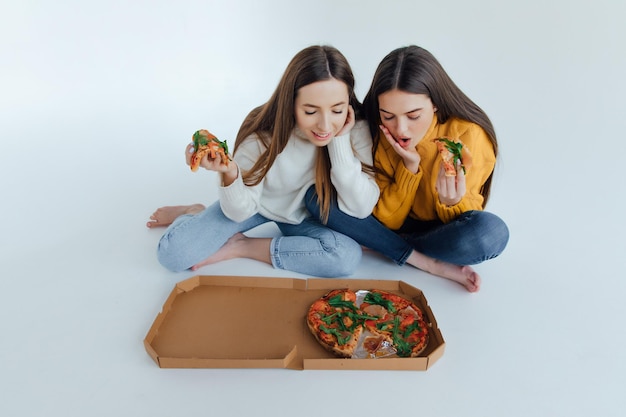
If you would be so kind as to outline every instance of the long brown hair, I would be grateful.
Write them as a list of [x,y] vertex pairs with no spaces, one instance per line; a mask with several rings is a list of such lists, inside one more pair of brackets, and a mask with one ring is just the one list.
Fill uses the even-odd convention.
[[[266,149],[250,170],[242,173],[243,182],[247,185],[256,185],[263,179],[273,164],[276,158],[284,149],[296,125],[295,114],[295,99],[300,88],[319,81],[337,79],[347,85],[349,97],[349,104],[354,108],[356,120],[362,119],[362,104],[357,100],[354,90],[355,83],[353,73],[347,59],[336,48],[329,46],[310,46],[297,53],[290,62],[270,99],[264,104],[252,110],[245,119],[237,135],[233,155],[241,143],[255,133]],[[327,221],[331,200],[336,193],[330,179],[330,161],[327,146],[317,148],[315,184],[320,206],[321,220]]]
[[[378,132],[380,123],[378,97],[385,92],[396,89],[413,94],[426,94],[437,109],[438,122],[444,123],[453,117],[469,121],[477,124],[483,128],[493,146],[494,154],[498,156],[498,145],[494,128],[489,118],[484,111],[462,92],[450,78],[436,58],[428,51],[420,47],[413,45],[396,49],[388,54],[380,63],[376,71],[370,88],[363,102],[364,110],[374,142],[373,152],[376,152],[379,136]],[[480,191],[484,198],[483,209],[489,197],[493,173],[492,172],[482,187]]]

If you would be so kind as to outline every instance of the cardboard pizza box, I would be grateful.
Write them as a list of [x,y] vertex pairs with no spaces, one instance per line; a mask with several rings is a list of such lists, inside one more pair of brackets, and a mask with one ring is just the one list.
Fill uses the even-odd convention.
[[[148,353],[161,368],[281,368],[301,370],[427,370],[444,354],[445,343],[434,316],[422,292],[403,281],[381,280],[313,278],[307,279],[234,276],[205,276],[198,275],[178,283],[171,292],[144,339],[144,344]],[[424,312],[426,321],[431,324],[429,343],[420,356],[416,358],[348,359],[337,358],[318,343],[307,327],[305,317],[310,305],[330,290],[339,288],[358,290],[378,289],[397,293],[413,300]]]

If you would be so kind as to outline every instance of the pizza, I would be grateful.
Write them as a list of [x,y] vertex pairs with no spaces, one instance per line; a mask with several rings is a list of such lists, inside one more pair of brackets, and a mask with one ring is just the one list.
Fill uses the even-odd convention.
[[228,147],[226,141],[221,141],[213,134],[206,130],[202,129],[195,132],[192,137],[193,143],[193,152],[190,161],[190,167],[193,172],[197,171],[200,165],[201,160],[208,154],[210,158],[214,159],[219,156],[222,164],[228,166],[230,159],[228,155]]
[[427,347],[429,326],[425,321],[422,310],[413,302],[393,293],[380,290],[363,290],[356,292],[346,289],[334,289],[318,299],[310,306],[306,318],[307,325],[313,335],[321,345],[339,357],[348,358],[416,357]]
[[451,176],[453,177],[457,175],[457,165],[459,162],[464,174],[466,174],[472,163],[472,158],[470,153],[466,146],[458,139],[452,139],[445,137],[434,139],[443,165],[445,176]]

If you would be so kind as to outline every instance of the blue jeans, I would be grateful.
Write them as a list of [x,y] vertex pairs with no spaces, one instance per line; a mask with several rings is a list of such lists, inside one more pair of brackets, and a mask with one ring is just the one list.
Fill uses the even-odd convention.
[[[313,218],[308,218],[298,225],[275,222],[284,236],[273,238],[270,245],[270,254],[272,265],[277,268],[320,277],[339,277],[353,274],[362,256],[361,246],[352,239],[325,226]],[[218,201],[198,214],[180,216],[167,228],[158,245],[157,256],[160,263],[171,271],[178,272],[188,269],[207,258],[219,250],[230,237],[239,232],[244,232],[271,221],[258,213],[243,222],[237,223],[227,218],[223,213]]]
[[[497,256],[505,249],[510,235],[507,226],[499,217],[485,211],[469,211],[462,214],[456,219],[446,224],[438,220],[425,222],[409,218],[397,232],[386,227],[372,215],[364,219],[357,219],[342,212],[333,200],[327,225],[338,232],[346,234],[362,245],[385,255],[399,265],[403,265],[413,250],[439,260],[458,265],[474,265]],[[315,190],[312,186],[307,192],[305,199],[307,208],[314,217],[319,218],[319,209]]]

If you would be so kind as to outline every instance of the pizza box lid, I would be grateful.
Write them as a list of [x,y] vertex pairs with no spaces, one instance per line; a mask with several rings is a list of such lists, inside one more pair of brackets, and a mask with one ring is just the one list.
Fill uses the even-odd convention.
[[[434,316],[421,290],[402,281],[384,280],[308,278],[310,279],[198,275],[177,283],[155,319],[144,340],[144,347],[160,368],[280,368],[302,370],[427,370],[443,355],[445,343]],[[397,293],[411,299],[424,311],[426,321],[431,323],[429,344],[418,358],[348,359],[337,358],[318,343],[308,329],[305,319],[310,304],[330,290],[339,288],[355,290],[379,289]]]

